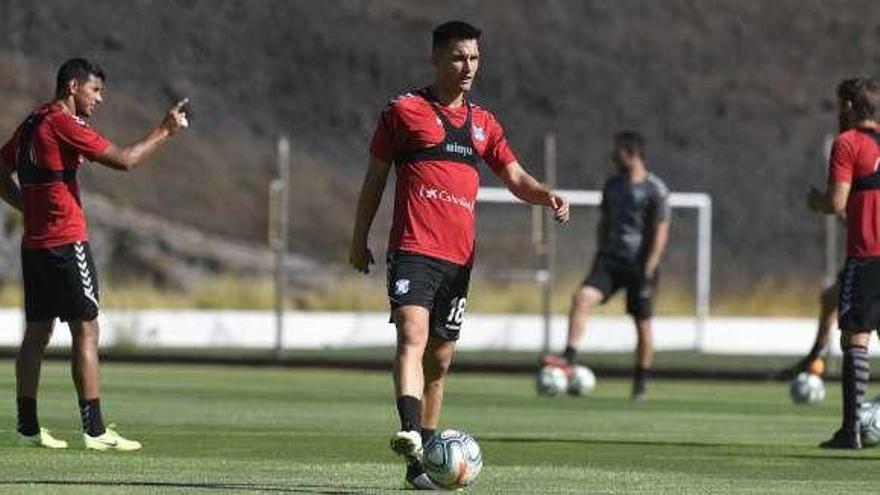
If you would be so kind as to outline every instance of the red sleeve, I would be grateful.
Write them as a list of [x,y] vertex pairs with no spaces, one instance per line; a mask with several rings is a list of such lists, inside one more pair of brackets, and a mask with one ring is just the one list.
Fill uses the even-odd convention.
[[493,171],[497,174],[501,172],[506,166],[514,162],[518,161],[510,147],[505,136],[503,128],[495,119],[490,117],[487,121],[486,137],[487,143],[482,158]]
[[110,143],[107,139],[87,125],[78,122],[75,118],[65,115],[52,120],[53,127],[58,136],[61,141],[70,146],[90,160],[94,160],[95,158],[106,150]]
[[829,166],[829,182],[848,183],[852,182],[857,153],[852,140],[847,139],[843,136],[839,136],[833,143]]
[[399,148],[400,137],[398,131],[399,127],[398,123],[399,119],[396,113],[394,105],[388,105],[382,112],[379,117],[370,144],[370,151],[371,155],[389,164]]

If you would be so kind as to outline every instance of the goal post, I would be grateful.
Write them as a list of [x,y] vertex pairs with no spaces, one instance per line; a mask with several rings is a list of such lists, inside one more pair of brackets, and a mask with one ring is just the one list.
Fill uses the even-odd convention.
[[[672,192],[669,197],[670,207],[696,210],[697,216],[695,294],[695,336],[694,348],[698,351],[703,349],[707,323],[710,315],[711,293],[712,233],[712,203],[711,196],[705,193],[683,192]],[[602,191],[586,190],[557,190],[558,193],[567,198],[571,206],[600,206],[602,198]],[[483,203],[510,204],[523,203],[505,188],[489,187],[480,187],[477,201]],[[536,278],[545,292],[542,297],[549,298],[550,286],[542,281],[553,279],[554,265],[549,263],[538,271]],[[551,330],[550,325],[549,304],[543,304],[545,328],[544,342],[548,342]],[[540,238],[541,223],[532,221],[533,239]]]

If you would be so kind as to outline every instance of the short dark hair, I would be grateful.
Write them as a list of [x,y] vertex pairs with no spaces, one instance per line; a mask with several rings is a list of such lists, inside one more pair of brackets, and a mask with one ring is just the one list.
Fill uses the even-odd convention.
[[84,58],[71,58],[63,63],[57,72],[56,83],[56,98],[63,98],[67,96],[67,85],[70,80],[75,79],[82,83],[87,82],[90,76],[94,76],[104,81],[105,79],[105,74],[101,68],[96,64]]
[[432,52],[436,53],[446,48],[452,40],[479,40],[481,35],[481,30],[471,24],[461,21],[454,20],[442,24],[438,26],[433,30],[432,43]]
[[616,133],[614,136],[615,149],[622,150],[630,154],[636,154],[641,157],[645,157],[645,138],[639,133],[635,131],[631,131],[627,130]]
[[842,101],[847,101],[851,102],[854,115],[853,116],[856,122],[866,120],[875,120],[875,115],[880,105],[880,85],[872,79],[868,77],[857,77],[843,80],[838,86],[837,91],[838,98]]

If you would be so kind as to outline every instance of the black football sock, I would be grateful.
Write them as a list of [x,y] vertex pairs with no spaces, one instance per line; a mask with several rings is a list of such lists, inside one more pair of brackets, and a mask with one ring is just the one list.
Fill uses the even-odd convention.
[[859,413],[869,378],[869,372],[868,351],[866,347],[856,346],[851,346],[844,349],[842,377],[843,421],[842,425],[843,429],[850,429],[858,425]]
[[397,398],[397,407],[401,424],[401,430],[406,431],[420,431],[421,400],[409,395],[404,395]]
[[562,355],[565,360],[570,364],[574,364],[577,355],[577,351],[574,347],[569,345],[565,349]]
[[32,436],[38,434],[40,430],[37,415],[37,409],[36,398],[26,397],[19,397],[17,400],[17,406],[18,416],[17,431],[23,435],[28,436]]
[[647,380],[649,379],[652,369],[638,365],[634,368],[633,385],[633,395],[637,395],[644,394],[646,391]]
[[102,435],[106,431],[101,414],[100,399],[80,400],[79,402],[83,431],[90,436],[95,437]]
[[428,428],[422,427],[421,432],[422,439],[423,445],[427,444],[434,435],[436,431],[436,429],[432,428]]

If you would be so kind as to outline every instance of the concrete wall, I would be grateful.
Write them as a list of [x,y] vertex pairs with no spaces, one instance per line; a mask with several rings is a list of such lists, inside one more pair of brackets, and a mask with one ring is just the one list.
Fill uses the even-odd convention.
[[[144,310],[140,311],[104,311],[100,317],[103,347],[123,344],[144,347],[222,347],[269,348],[274,345],[275,323],[273,312],[265,311]],[[702,351],[712,353],[751,354],[803,354],[809,349],[813,341],[816,323],[810,319],[762,318],[712,318],[707,324]],[[385,313],[310,312],[288,312],[285,318],[284,348],[313,348],[389,346],[394,344],[394,331]],[[461,349],[540,350],[543,338],[541,317],[525,315],[474,315],[466,316],[460,344]],[[631,321],[622,317],[597,317],[591,320],[583,349],[593,351],[630,351],[636,341]],[[663,317],[655,320],[656,346],[661,350],[693,349],[697,341],[695,321],[690,318]],[[17,346],[23,327],[23,318],[20,310],[0,310],[0,346]],[[563,346],[566,329],[566,317],[554,317],[551,341],[555,351]],[[60,325],[52,340],[53,346],[70,346],[70,337],[65,326]]]

